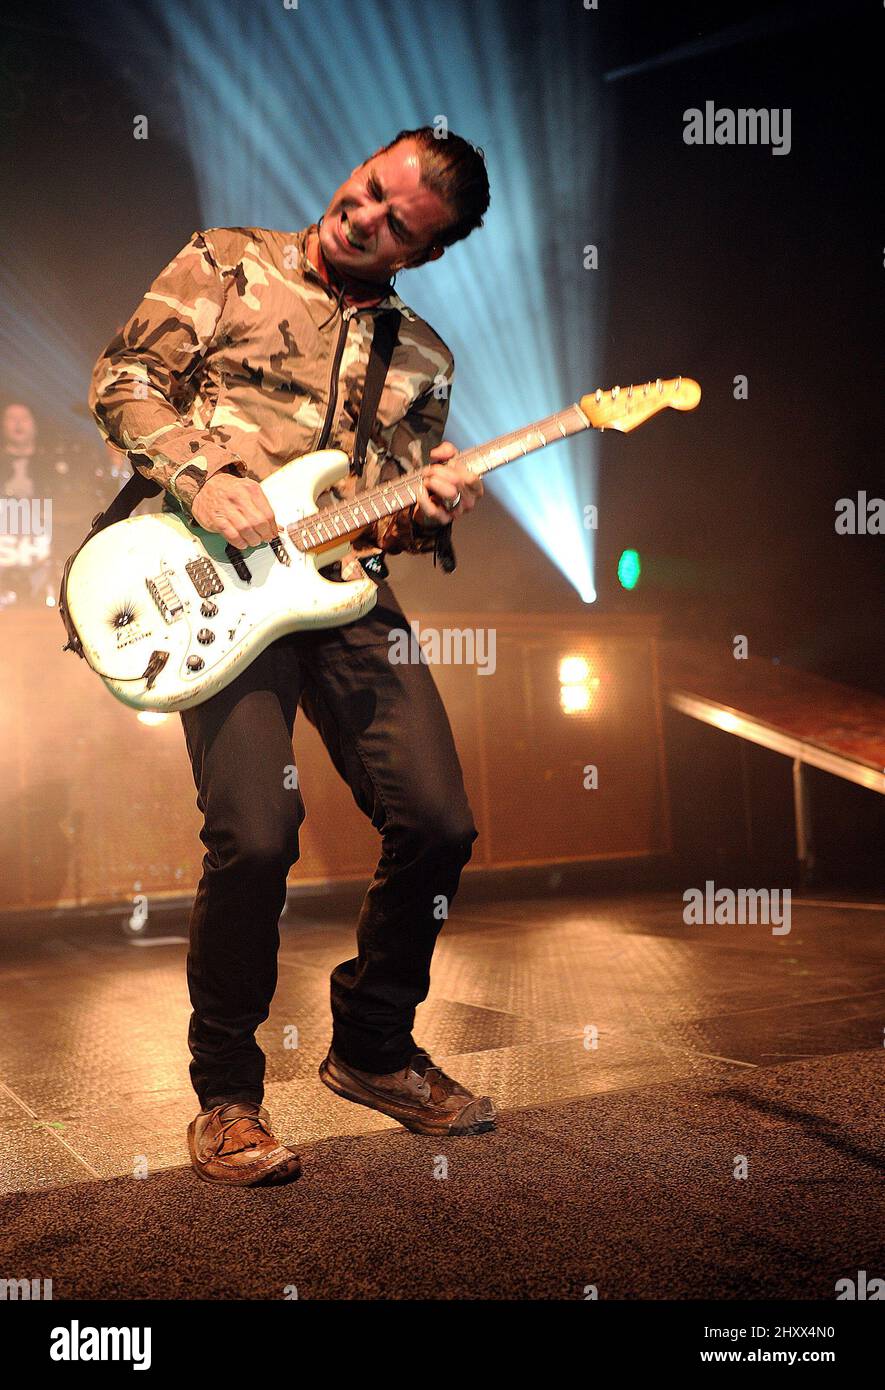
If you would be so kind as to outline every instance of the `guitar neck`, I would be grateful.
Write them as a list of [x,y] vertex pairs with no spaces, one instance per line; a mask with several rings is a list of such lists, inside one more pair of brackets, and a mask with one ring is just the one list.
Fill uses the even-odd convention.
[[[366,491],[350,502],[326,509],[287,527],[288,534],[298,549],[307,552],[320,552],[344,542],[384,517],[409,509],[418,501],[418,485],[428,471],[424,468],[405,474],[398,479]],[[453,457],[478,476],[591,427],[591,422],[578,404],[572,404],[565,409],[518,430],[499,436],[483,445],[462,451]]]

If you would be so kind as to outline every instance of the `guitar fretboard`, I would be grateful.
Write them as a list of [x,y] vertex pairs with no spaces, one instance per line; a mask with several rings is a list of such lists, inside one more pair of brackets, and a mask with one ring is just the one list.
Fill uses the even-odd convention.
[[[289,524],[286,529],[294,545],[303,552],[323,549],[358,532],[384,518],[414,506],[418,500],[420,484],[429,469],[423,468],[364,492],[350,502],[327,508],[307,518]],[[478,476],[555,442],[590,428],[590,422],[577,403],[515,432],[499,436],[484,445],[459,452],[450,462],[458,461]]]

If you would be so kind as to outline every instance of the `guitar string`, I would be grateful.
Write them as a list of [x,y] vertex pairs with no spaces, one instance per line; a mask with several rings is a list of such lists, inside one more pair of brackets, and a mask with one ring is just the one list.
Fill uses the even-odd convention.
[[[418,500],[412,491],[410,480],[420,480],[428,473],[429,465],[366,492],[350,502],[327,508],[281,527],[303,554],[327,549],[354,536],[366,526],[415,504]],[[561,439],[595,426],[576,402],[563,409],[532,424],[500,436],[489,443],[461,451],[450,460],[469,464],[469,460],[478,459],[483,467],[474,470],[478,477],[496,467],[556,442],[556,435],[548,439],[543,431],[549,428],[558,430]],[[614,406],[622,392],[627,402],[635,398],[638,405],[650,396],[653,384],[649,381],[640,388],[632,386],[628,389],[616,387],[606,392],[598,389],[594,398],[600,404],[608,398],[608,403]],[[660,398],[651,414],[672,402],[663,398],[679,391],[684,379],[679,377],[672,393],[673,382],[656,379],[654,385]],[[395,505],[371,517],[366,509],[369,504],[389,497],[395,498]],[[323,538],[319,528],[326,529],[338,519],[342,519],[345,528]],[[507,452],[511,446],[539,435],[536,442],[511,454]],[[320,541],[310,541],[308,531],[316,531]],[[410,495],[405,503],[398,494],[402,488]],[[364,520],[360,521],[356,514],[363,511]],[[354,524],[347,525],[347,515]],[[486,456],[502,454],[497,458]]]
[[[282,527],[298,549],[306,553],[328,547],[383,518],[406,509],[418,501],[413,487],[428,475],[431,464],[361,494],[353,500],[297,520]],[[471,469],[478,477],[504,464],[590,427],[590,423],[577,402],[562,410],[520,429],[498,437],[488,444],[461,451],[448,462],[460,462],[470,467],[473,460],[482,466]],[[311,541],[308,534],[311,530],[317,533],[320,541]],[[395,505],[389,508],[384,505],[387,498],[395,499]],[[372,504],[378,501],[384,509],[376,512]],[[404,490],[410,499],[405,501],[398,495]],[[344,529],[334,530],[336,521],[340,521]],[[509,452],[514,445],[520,445],[513,453]],[[328,531],[332,531],[323,538],[321,531]],[[359,519],[358,512],[363,512],[364,520]],[[367,510],[371,505],[374,516]],[[554,432],[548,439],[547,431]]]

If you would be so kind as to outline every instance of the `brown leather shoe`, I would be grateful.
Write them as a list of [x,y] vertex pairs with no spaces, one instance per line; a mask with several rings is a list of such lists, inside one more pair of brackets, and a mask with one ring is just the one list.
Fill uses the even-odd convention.
[[254,1103],[233,1102],[200,1112],[188,1127],[188,1141],[192,1166],[204,1181],[234,1186],[277,1185],[294,1180],[301,1175],[301,1161],[296,1151],[280,1144],[272,1133],[268,1112]]
[[495,1129],[495,1111],[491,1098],[474,1096],[437,1067],[426,1053],[418,1052],[404,1069],[390,1074],[371,1074],[346,1066],[331,1049],[318,1070],[325,1085],[342,1097],[376,1110],[397,1120],[409,1130],[420,1134],[457,1136],[481,1133]]

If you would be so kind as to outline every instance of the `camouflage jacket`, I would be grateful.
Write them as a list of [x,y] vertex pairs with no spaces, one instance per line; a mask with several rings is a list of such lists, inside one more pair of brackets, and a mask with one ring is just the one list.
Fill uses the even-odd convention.
[[[429,453],[442,439],[454,366],[452,354],[437,334],[392,292],[370,309],[347,306],[325,283],[305,253],[309,227],[294,234],[256,228],[220,228],[196,233],[153,283],[138,308],[100,356],[93,372],[88,402],[103,437],[146,476],[159,482],[187,515],[202,484],[218,469],[233,466],[238,473],[260,480],[294,458],[323,446],[352,452],[376,313],[396,307],[401,313],[399,335],[378,408],[361,478],[352,473],[317,499],[323,507],[429,463]],[[355,538],[342,572],[346,577],[356,570],[358,554],[435,551],[445,569],[454,568],[449,530],[422,526],[406,512],[383,518]]]

